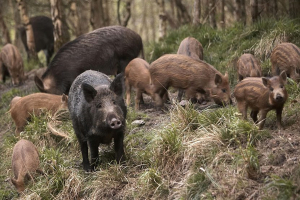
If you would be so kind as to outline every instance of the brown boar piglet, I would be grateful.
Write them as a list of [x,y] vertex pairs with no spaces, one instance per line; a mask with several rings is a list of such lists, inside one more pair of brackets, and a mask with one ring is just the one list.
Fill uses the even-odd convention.
[[[238,110],[242,113],[243,118],[246,120],[247,118],[247,112],[248,106],[251,110],[251,116],[255,123],[259,123],[259,130],[263,129],[265,122],[267,114],[270,110],[276,110],[277,121],[277,125],[280,130],[282,127],[281,118],[284,105],[288,97],[288,95],[284,85],[286,84],[287,76],[284,70],[279,76],[275,76],[269,79],[264,77],[260,78],[247,78],[238,83],[235,88],[234,93],[237,103]],[[259,121],[256,117],[260,111],[260,116]]]
[[11,105],[12,105],[10,110],[11,116],[14,121],[16,126],[16,130],[15,132],[18,136],[21,131],[23,131],[25,126],[33,113],[35,115],[39,115],[41,114],[43,110],[48,111],[52,114],[54,114],[57,110],[64,109],[68,110],[68,99],[67,95],[57,95],[42,93],[35,93],[20,98],[14,103],[16,97],[12,100]]
[[243,54],[239,59],[237,62],[237,64],[239,80],[240,81],[247,77],[261,77],[261,67],[259,61],[251,54]]
[[151,96],[152,98],[152,87],[149,69],[149,64],[144,60],[140,58],[135,58],[126,66],[125,71],[125,77],[126,97],[126,103],[128,107],[130,104],[131,87],[132,89],[133,87],[136,91],[135,104],[135,109],[138,110],[139,108],[140,103],[144,103],[142,94],[145,93]]
[[24,69],[23,62],[21,55],[18,49],[14,45],[10,44],[6,44],[2,49],[0,53],[0,80],[2,80],[4,84],[6,80],[6,76],[11,77],[11,81],[14,86],[22,84],[25,79]]
[[206,94],[213,99],[216,104],[221,105],[231,104],[229,81],[227,72],[224,76],[217,70],[212,66],[205,62],[200,60],[198,61],[190,57],[185,55],[175,54],[167,54],[155,60],[157,61],[152,62],[149,69],[153,85],[153,96],[157,107],[162,107],[164,102],[163,98],[169,87],[172,87],[185,90],[185,92],[187,99],[196,99],[198,93]]
[[43,173],[40,169],[39,164],[40,166],[39,156],[38,152],[34,144],[30,141],[23,139],[22,139],[16,143],[13,149],[12,162],[12,169],[14,174],[14,178],[11,178],[11,180],[14,185],[19,193],[23,192],[25,189],[25,182],[28,178],[33,179],[33,176],[35,172]]
[[295,45],[291,43],[281,43],[275,47],[271,54],[270,59],[272,66],[272,72],[273,76],[278,76],[282,71],[286,71],[287,77],[289,77],[295,81],[299,81],[300,79],[300,49]]

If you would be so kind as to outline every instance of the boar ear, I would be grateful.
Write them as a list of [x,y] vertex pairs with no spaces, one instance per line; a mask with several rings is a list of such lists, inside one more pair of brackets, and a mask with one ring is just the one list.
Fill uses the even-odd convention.
[[83,95],[84,93],[85,100],[89,103],[93,100],[97,93],[97,92],[91,85],[84,83],[82,83]]
[[222,83],[222,79],[221,75],[217,74],[215,76],[215,83],[216,85],[220,85]]
[[42,80],[36,75],[35,74],[34,80],[36,85],[41,92],[45,92],[44,86]]
[[269,79],[268,79],[264,77],[262,77],[262,81],[265,87],[268,87],[269,83],[268,85],[269,82]]
[[280,76],[285,83],[287,79],[287,77],[286,72],[283,70],[280,74]]
[[124,75],[125,74],[122,73],[118,74],[111,84],[110,86],[110,90],[112,90],[115,94],[119,96],[123,96],[124,88]]
[[68,102],[68,96],[64,94],[62,96],[62,102]]

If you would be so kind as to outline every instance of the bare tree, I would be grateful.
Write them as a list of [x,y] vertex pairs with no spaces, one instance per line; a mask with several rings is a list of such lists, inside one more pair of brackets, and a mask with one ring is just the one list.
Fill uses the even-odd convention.
[[251,9],[252,22],[256,22],[259,18],[258,5],[258,0],[252,0],[250,1]]
[[175,2],[175,4],[177,8],[177,18],[181,25],[182,24],[186,24],[191,22],[191,18],[188,12],[186,7],[182,2],[181,0],[174,0]]
[[225,29],[225,0],[222,0],[221,3],[221,25],[222,29]]
[[211,27],[215,28],[217,27],[216,22],[216,0],[211,0],[209,3],[209,12],[210,10],[209,15],[209,19]]
[[69,12],[67,18],[69,27],[70,27],[73,33],[77,36],[79,36],[85,33],[89,32],[89,23],[90,15],[89,17],[90,11],[90,5],[89,1],[72,0],[69,5]]
[[201,7],[201,1],[199,0],[194,0],[194,5],[193,20],[193,25],[198,26],[200,23]]
[[4,7],[0,8],[0,26],[2,30],[2,33],[5,39],[5,43],[11,43],[11,39],[9,33],[9,31],[4,20],[4,18],[2,12],[2,8]]
[[121,0],[118,0],[117,11],[118,9],[118,20],[119,24],[125,27],[126,27],[131,16],[131,0],[126,0],[126,4],[125,7],[126,13],[123,20],[121,18],[120,10],[120,6]]
[[156,0],[157,3],[159,7],[159,40],[161,40],[165,37],[166,33],[167,26],[166,22],[167,18],[165,8],[165,1],[163,0]]
[[236,21],[241,22],[245,25],[246,25],[246,13],[245,0],[235,0],[235,15]]
[[35,51],[35,47],[34,34],[33,29],[28,16],[27,13],[26,5],[25,0],[16,0],[21,20],[26,30],[26,32],[28,51],[29,58],[34,60],[38,60],[37,55],[37,54]]
[[61,0],[50,0],[51,10],[51,15],[54,27],[54,38],[55,42],[54,47],[56,52],[63,44],[64,44],[69,41],[70,37],[69,35],[67,26],[63,14],[62,16],[62,12],[61,8],[62,8],[61,4]]
[[91,11],[90,22],[93,28],[94,29],[95,29],[110,25],[110,19],[108,11],[109,10],[109,6],[108,1],[102,0],[91,0]]

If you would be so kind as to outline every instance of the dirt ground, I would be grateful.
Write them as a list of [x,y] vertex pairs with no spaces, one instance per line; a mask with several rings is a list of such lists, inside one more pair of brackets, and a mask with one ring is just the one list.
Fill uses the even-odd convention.
[[[298,122],[300,121],[299,116],[297,115],[292,117],[295,122],[291,125],[286,125],[290,119],[283,118],[284,130],[278,131],[275,124],[267,123],[265,128],[271,129],[271,138],[258,143],[257,150],[258,150],[260,167],[261,172],[258,179],[254,181],[250,188],[246,188],[244,193],[239,195],[240,199],[246,199],[246,197],[253,196],[249,199],[256,199],[260,197],[259,191],[264,184],[265,179],[272,174],[275,174],[283,178],[286,177],[290,177],[300,186],[300,171],[299,167],[300,155],[300,127]],[[145,121],[144,130],[152,129],[164,122],[169,121],[169,115],[165,115],[167,111],[156,111],[154,103],[149,97],[145,96],[145,104],[142,104],[140,110],[148,115],[148,117]],[[33,80],[33,77],[29,77],[22,86],[15,87],[22,91],[36,91],[36,87]],[[1,101],[3,94],[14,88],[10,84],[6,83],[7,84],[0,84],[0,91]],[[9,132],[10,126],[0,130],[0,146],[3,140],[3,135]],[[211,105],[211,103],[198,106],[199,110],[203,108]],[[171,98],[175,98],[177,93],[173,93]],[[167,109],[171,107],[171,105],[167,105]],[[131,133],[134,133],[134,128]]]

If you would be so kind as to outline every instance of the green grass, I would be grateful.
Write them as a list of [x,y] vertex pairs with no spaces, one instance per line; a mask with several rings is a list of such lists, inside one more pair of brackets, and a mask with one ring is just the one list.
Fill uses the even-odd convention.
[[[0,105],[0,123],[6,133],[0,151],[3,159],[0,163],[0,199],[17,199],[18,195],[14,187],[8,180],[12,176],[11,163],[11,157],[14,144],[21,138],[28,139],[36,145],[40,155],[41,168],[45,174],[37,177],[27,185],[23,199],[152,199],[237,199],[238,195],[257,187],[262,199],[287,199],[297,196],[300,173],[296,165],[294,175],[279,176],[272,173],[265,177],[261,177],[261,159],[262,153],[258,147],[261,143],[272,138],[271,132],[274,127],[276,116],[272,110],[268,115],[265,130],[259,130],[250,118],[243,121],[235,106],[229,106],[222,108],[207,108],[200,111],[192,103],[182,107],[175,103],[165,115],[167,120],[154,127],[147,127],[132,125],[133,121],[139,119],[147,122],[152,117],[148,114],[129,108],[126,122],[127,126],[124,140],[125,152],[127,159],[125,164],[121,165],[115,163],[113,145],[100,145],[99,152],[101,163],[98,167],[96,172],[90,173],[83,172],[81,164],[82,160],[79,145],[73,130],[71,120],[67,117],[58,117],[55,128],[71,136],[66,139],[51,134],[47,127],[47,123],[53,119],[48,113],[38,116],[34,115],[19,138],[14,136],[14,125],[8,113],[10,100],[17,95],[22,96],[38,91],[29,88],[25,91],[15,88],[2,94]],[[146,47],[146,54],[151,62],[166,53],[176,53],[181,40],[188,36],[193,36],[201,42],[204,48],[204,59],[222,72],[229,71],[231,85],[235,86],[237,79],[234,67],[236,59],[244,52],[252,52],[262,61],[264,74],[269,74],[270,64],[268,57],[276,42],[282,41],[286,37],[299,46],[299,35],[300,27],[297,21],[283,19],[279,21],[264,20],[252,26],[244,27],[238,24],[225,30],[215,30],[205,25],[197,28],[188,26],[182,27],[171,33],[160,43],[152,43]],[[284,109],[283,118],[283,125],[289,126],[296,123],[300,97],[299,84],[290,80],[286,87],[289,94],[289,98]]]

